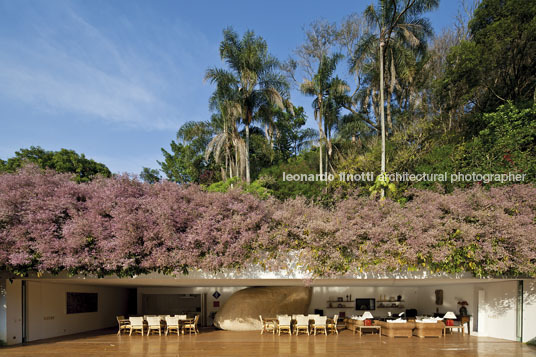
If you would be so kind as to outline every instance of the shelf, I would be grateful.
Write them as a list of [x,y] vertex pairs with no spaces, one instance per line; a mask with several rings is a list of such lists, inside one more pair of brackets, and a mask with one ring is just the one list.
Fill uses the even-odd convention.
[[405,307],[401,305],[397,305],[399,306],[376,306],[376,309],[404,309]]
[[402,303],[406,301],[403,300],[399,300],[401,301],[397,300],[393,301],[385,300],[378,300],[375,302],[380,303]]
[[341,307],[334,306],[330,307],[326,307],[326,309],[344,309],[344,308],[348,309],[348,308],[352,309],[355,307],[351,306],[343,306]]
[[353,303],[353,301],[341,301],[333,300],[329,300],[326,302],[331,303],[329,302],[334,303]]

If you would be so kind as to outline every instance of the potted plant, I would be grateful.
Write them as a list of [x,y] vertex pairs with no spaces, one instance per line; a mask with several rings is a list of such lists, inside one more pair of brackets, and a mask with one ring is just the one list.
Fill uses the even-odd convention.
[[461,316],[467,316],[468,314],[466,306],[468,306],[468,302],[464,300],[460,301],[458,301],[458,305],[460,305],[459,312]]

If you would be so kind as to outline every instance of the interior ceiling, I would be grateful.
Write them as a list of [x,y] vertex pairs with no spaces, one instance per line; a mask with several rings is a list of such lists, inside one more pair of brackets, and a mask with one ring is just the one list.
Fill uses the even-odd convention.
[[420,286],[432,286],[456,284],[465,284],[484,283],[513,280],[515,279],[480,279],[474,278],[454,279],[438,278],[416,279],[318,279],[307,281],[300,279],[201,279],[145,278],[141,277],[133,278],[95,278],[73,277],[71,278],[30,278],[24,280],[69,284],[79,284],[99,286],[134,287],[211,287],[232,286],[236,287],[253,286],[301,286],[305,285],[322,287],[327,286],[380,286],[384,287],[395,286],[417,287]]

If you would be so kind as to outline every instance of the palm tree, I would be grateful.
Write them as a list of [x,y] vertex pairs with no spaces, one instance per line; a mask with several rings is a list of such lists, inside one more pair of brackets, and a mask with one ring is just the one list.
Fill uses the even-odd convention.
[[[376,42],[379,49],[380,114],[382,145],[381,168],[381,173],[385,174],[386,170],[385,147],[385,117],[384,78],[384,68],[385,52],[394,40],[394,37],[404,41],[413,46],[417,46],[421,41],[425,34],[429,33],[430,25],[427,19],[418,17],[423,13],[437,7],[440,0],[379,0],[377,8],[372,5],[366,8],[364,15],[371,27],[377,30],[377,34],[370,34],[363,40],[363,45],[368,46]],[[394,86],[395,75],[395,71],[391,70],[391,81]],[[394,58],[391,59],[392,69],[394,69]],[[384,191],[382,190],[381,196],[383,199]]]
[[[216,164],[220,164],[223,156],[224,162],[224,166],[221,167],[222,175],[222,180],[226,181],[227,177],[233,178],[233,171],[235,177],[241,177],[244,170],[245,142],[238,134],[236,127],[236,122],[232,113],[232,108],[220,103],[220,108],[218,112],[212,115],[211,120],[212,125],[216,134],[208,144],[205,151],[205,159],[207,162],[212,154]],[[232,153],[233,147],[235,152],[234,159]]]
[[319,144],[319,167],[320,174],[324,173],[323,160],[322,143],[326,145],[328,151],[327,155],[331,155],[331,142],[328,138],[324,127],[325,115],[328,109],[330,98],[334,98],[343,94],[349,89],[346,83],[337,77],[333,77],[337,64],[342,57],[339,53],[331,56],[325,55],[319,63],[317,71],[311,79],[303,81],[300,87],[301,93],[316,97],[313,101],[314,116],[318,126],[320,143]]
[[295,137],[293,145],[294,150],[294,154],[296,157],[300,151],[308,149],[313,146],[314,143],[319,140],[318,132],[311,128],[304,128],[306,129],[301,129],[297,131]]
[[[217,88],[209,100],[209,108],[216,113],[211,116],[211,124],[216,134],[208,144],[205,151],[205,160],[209,160],[211,153],[214,157],[216,164],[220,164],[224,155],[225,165],[222,169],[222,179],[226,181],[227,175],[227,171],[230,178],[234,176],[242,179],[245,168],[244,160],[245,156],[245,143],[238,133],[237,123],[241,115],[241,108],[236,99],[237,94],[233,87],[224,81],[217,84]],[[234,147],[234,160],[232,153]]]
[[255,113],[264,102],[268,101],[283,109],[283,98],[288,92],[288,84],[284,76],[277,72],[279,65],[277,59],[268,53],[267,44],[261,37],[255,36],[254,31],[247,31],[240,40],[237,33],[230,28],[223,30],[224,38],[220,45],[220,57],[229,65],[229,70],[213,68],[207,70],[205,77],[213,83],[223,83],[234,88],[237,94],[236,101],[241,108],[240,115],[245,128],[245,142],[246,150],[245,154],[246,176],[246,182],[250,184],[249,141],[249,130]]

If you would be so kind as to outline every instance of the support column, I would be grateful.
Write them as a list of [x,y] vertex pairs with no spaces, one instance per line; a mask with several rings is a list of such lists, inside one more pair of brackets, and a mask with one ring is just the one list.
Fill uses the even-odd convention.
[[18,279],[9,279],[9,277],[5,283],[6,287],[5,299],[6,319],[6,341],[8,345],[17,344],[22,343],[22,280]]
[[6,343],[7,339],[7,297],[6,284],[8,276],[4,272],[0,272],[0,345]]
[[530,342],[536,345],[536,323],[535,325],[536,317],[536,279],[527,279],[523,281],[523,312],[522,321],[523,331],[522,342]]

